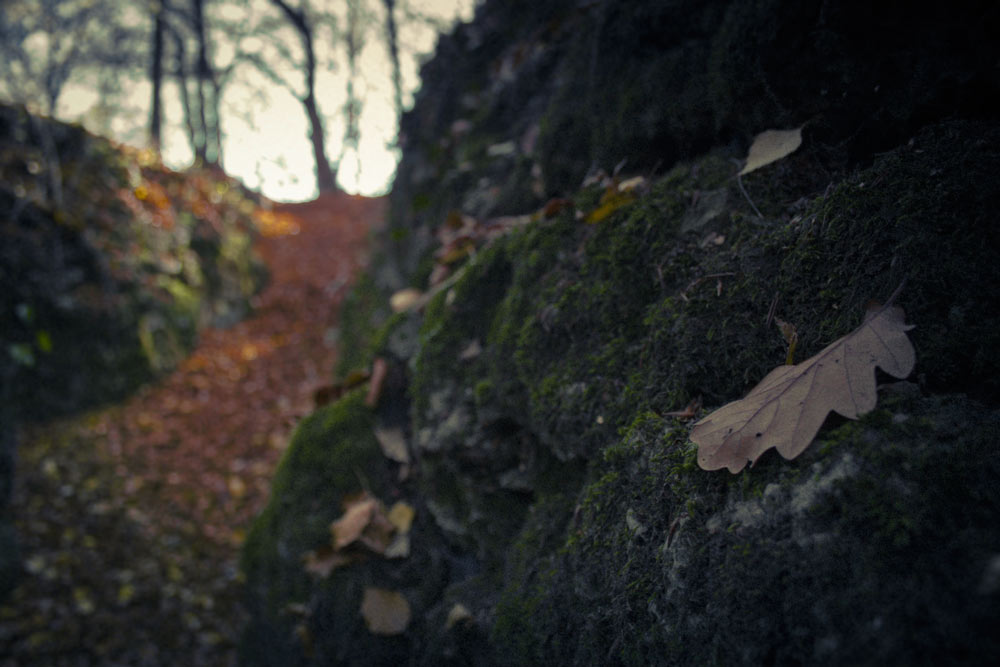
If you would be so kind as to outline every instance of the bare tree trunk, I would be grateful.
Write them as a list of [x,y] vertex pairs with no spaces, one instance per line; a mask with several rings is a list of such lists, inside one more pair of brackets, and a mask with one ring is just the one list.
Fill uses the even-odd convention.
[[394,89],[394,105],[397,118],[401,118],[403,112],[401,70],[399,58],[398,41],[398,29],[395,18],[395,10],[396,0],[383,0],[386,13],[386,38],[392,72],[392,81]]
[[327,156],[325,145],[325,132],[322,118],[319,112],[315,92],[315,79],[316,61],[312,35],[312,28],[303,10],[292,8],[283,0],[271,0],[287,17],[299,34],[305,54],[305,68],[306,92],[301,101],[306,111],[310,125],[310,139],[312,144],[315,162],[318,189],[320,193],[336,192],[338,188],[336,184],[336,167],[332,166]]
[[150,74],[152,89],[152,94],[150,115],[149,138],[151,146],[158,154],[161,150],[162,138],[162,91],[164,48],[165,16],[167,0],[162,0],[154,6],[154,22],[151,69]]
[[[352,149],[357,153],[360,135],[359,123],[361,103],[357,98],[355,87],[355,82],[357,78],[357,57],[362,45],[362,38],[360,34],[360,9],[358,5],[358,0],[348,0],[348,23],[345,37],[348,59],[347,99],[344,106],[345,126],[341,157],[348,151]],[[360,160],[358,160],[357,177],[360,178]]]
[[190,96],[188,88],[188,79],[185,58],[185,46],[183,38],[180,33],[171,28],[170,34],[175,44],[175,58],[174,75],[179,89],[185,125],[190,144],[197,157],[198,147],[198,142]]
[[195,149],[196,161],[201,165],[215,164],[217,160],[217,152],[211,148],[212,135],[206,111],[209,103],[206,93],[211,81],[211,69],[208,61],[206,36],[204,21],[204,0],[192,0],[192,24],[195,34],[197,53],[195,65],[196,94],[197,98],[197,131],[199,142]]

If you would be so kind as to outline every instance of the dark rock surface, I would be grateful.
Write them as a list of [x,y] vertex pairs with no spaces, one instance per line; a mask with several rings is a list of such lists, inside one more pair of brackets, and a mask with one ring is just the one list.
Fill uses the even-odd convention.
[[[1000,658],[1000,645],[990,629],[1000,623],[1000,469],[993,451],[1000,432],[998,231],[992,217],[1000,204],[1000,127],[997,48],[985,37],[999,22],[990,4],[934,9],[852,3],[486,2],[474,22],[442,40],[414,110],[404,119],[405,147],[381,256],[349,302],[343,320],[347,371],[380,356],[394,377],[373,409],[356,394],[310,418],[291,444],[269,507],[248,539],[244,560],[254,624],[247,634],[245,664],[372,664],[405,658],[413,664],[983,664]],[[688,422],[670,415],[700,397],[708,410],[736,400],[786,358],[787,345],[768,313],[796,325],[798,362],[859,326],[869,299],[885,300],[900,284],[917,367],[907,382],[883,382],[877,409],[853,423],[833,415],[804,454],[790,462],[771,452],[739,475],[699,469]],[[402,498],[418,510],[409,559],[368,558],[321,577],[305,572],[301,556],[328,543],[344,497],[365,488],[388,504]],[[368,633],[358,609],[369,585],[403,593],[413,617],[402,635]],[[753,134],[805,124],[801,149],[738,180],[736,174]],[[394,290],[440,280],[447,261],[451,275],[424,308],[392,315],[385,301]],[[402,427],[412,461],[407,467],[379,456],[374,431]],[[435,251],[456,234],[467,234],[459,260]],[[645,180],[628,193],[617,186],[633,175]]]

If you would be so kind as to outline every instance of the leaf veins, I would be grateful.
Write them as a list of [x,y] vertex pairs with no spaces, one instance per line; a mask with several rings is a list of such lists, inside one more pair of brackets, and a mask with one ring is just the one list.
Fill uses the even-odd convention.
[[896,378],[905,378],[912,371],[915,361],[914,350],[905,332],[914,327],[905,324],[904,310],[896,305],[869,309],[862,325],[850,334],[832,343],[810,359],[793,366],[781,366],[773,370],[744,398],[722,407],[696,423],[689,437],[698,445],[698,465],[707,471],[726,467],[733,473],[740,472],[748,462],[752,464],[769,448],[774,447],[786,459],[794,458],[807,448],[830,411],[852,419],[873,409],[876,404],[875,366]]

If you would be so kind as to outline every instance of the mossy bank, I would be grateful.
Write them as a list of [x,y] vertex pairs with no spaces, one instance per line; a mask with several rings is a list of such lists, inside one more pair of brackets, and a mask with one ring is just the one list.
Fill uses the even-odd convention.
[[266,270],[250,249],[256,229],[251,216],[256,204],[236,182],[212,170],[178,175],[157,164],[154,155],[114,145],[78,127],[31,115],[24,108],[0,106],[0,224],[4,225],[0,245],[0,363],[3,399],[24,419],[42,420],[124,396],[143,382],[174,367],[191,348],[202,326],[234,324],[249,311],[249,298],[263,285]]
[[[988,102],[931,113],[921,104],[952,93],[886,83],[900,98],[879,108],[902,119],[888,147],[844,130],[864,109],[839,100],[824,107],[829,123],[806,124],[798,152],[736,180],[751,135],[770,126],[756,113],[779,98],[797,100],[788,111],[799,125],[822,103],[791,83],[762,104],[723,66],[731,58],[699,43],[734,43],[761,19],[741,3],[721,3],[689,17],[683,31],[704,30],[700,40],[664,51],[708,65],[719,87],[747,104],[747,128],[713,105],[711,128],[682,115],[656,130],[673,144],[626,142],[627,131],[539,136],[540,147],[514,146],[525,167],[498,168],[511,149],[495,147],[496,118],[485,112],[457,128],[449,124],[465,114],[427,92],[414,109],[403,163],[441,170],[441,188],[415,196],[413,171],[399,178],[383,254],[355,296],[343,339],[357,342],[350,363],[363,367],[377,356],[389,367],[385,390],[372,410],[355,393],[303,423],[246,550],[248,593],[255,621],[247,636],[246,664],[376,664],[388,655],[416,664],[924,664],[993,662],[1000,652],[990,628],[1000,623],[1000,466],[993,455],[1000,429],[997,341],[1000,295],[995,264],[1000,238],[992,219],[1000,201],[1000,120]],[[859,326],[869,299],[886,300],[899,286],[918,365],[906,382],[883,382],[877,409],[854,423],[833,416],[803,455],[790,462],[771,452],[739,475],[700,470],[683,411],[698,398],[706,411],[738,398],[787,357],[775,316],[797,327],[797,362]],[[513,86],[529,100],[516,120],[530,127],[535,114],[567,113],[564,79],[542,92],[530,69],[568,67],[557,56],[591,44],[585,28],[601,10],[600,31],[632,24],[604,2],[570,13],[543,13],[535,24],[504,23],[505,9],[488,1],[473,24],[443,43],[444,52],[475,38],[468,64],[436,85],[479,89],[481,110]],[[305,573],[301,557],[331,540],[327,524],[341,514],[343,497],[365,487],[387,502],[403,497],[418,510],[410,560],[371,559],[322,577]],[[422,309],[391,316],[386,297],[409,284],[426,290],[444,225],[471,229],[475,251],[451,266],[451,278]],[[386,637],[367,632],[359,610],[366,585],[402,592],[413,614],[406,631]],[[824,34],[852,57],[829,65],[826,74],[862,57],[840,31],[853,10],[837,6]],[[631,50],[617,42],[608,58],[641,70],[664,54],[639,39]],[[381,455],[373,433],[392,427],[403,433],[411,462],[404,466]],[[640,168],[602,179],[586,156],[611,173],[610,135]],[[618,90],[587,123],[601,125],[620,104],[642,111],[641,101]],[[813,20],[806,9],[778,16],[775,35]],[[782,45],[760,45],[763,72],[775,67]],[[519,72],[503,75],[511,43],[519,44]],[[516,190],[522,198],[489,206],[482,197]],[[641,1],[632,8],[656,23],[665,12]],[[485,140],[484,162],[455,146]],[[619,183],[638,174],[645,180],[627,194],[616,193]],[[933,77],[967,57],[959,48]],[[545,145],[559,135],[578,153]],[[294,541],[269,527],[280,524],[298,532]],[[909,54],[912,44],[903,39],[891,51]],[[656,156],[671,158],[665,168],[652,169]],[[447,211],[480,219],[479,228]],[[560,30],[576,25],[577,41]]]

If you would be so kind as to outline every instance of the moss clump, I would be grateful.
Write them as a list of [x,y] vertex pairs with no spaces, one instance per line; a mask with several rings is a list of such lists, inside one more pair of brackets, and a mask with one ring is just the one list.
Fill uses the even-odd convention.
[[332,405],[320,409],[301,422],[276,472],[268,505],[252,526],[243,549],[241,568],[246,577],[248,608],[252,616],[252,622],[244,637],[243,650],[247,664],[295,664],[295,656],[303,656],[303,645],[295,638],[293,630],[299,619],[288,612],[287,605],[309,603],[315,589],[315,583],[303,569],[302,555],[330,541],[329,524],[341,514],[343,497],[366,489],[380,497],[386,492],[390,472],[373,433],[373,414],[364,404],[364,392],[358,389]]
[[[249,297],[263,284],[264,274],[251,249],[253,201],[234,182],[215,172],[174,173],[161,166],[142,164],[139,157],[75,126],[30,116],[23,108],[0,106],[0,358],[14,370],[1,378],[17,389],[9,394],[20,419],[41,419],[121,397],[145,381],[173,367],[191,347],[201,327],[234,325],[249,309]],[[214,222],[199,219],[192,211],[204,209]]]
[[[970,392],[995,403],[998,296],[993,264],[998,242],[986,215],[997,207],[997,122],[938,123],[941,111],[976,117],[976,94],[997,91],[991,63],[970,46],[935,64],[957,23],[942,16],[877,10],[874,24],[845,7],[766,0],[755,3],[526,3],[486,3],[473,29],[458,29],[430,67],[419,107],[402,122],[410,138],[393,194],[390,248],[376,274],[388,290],[425,279],[439,226],[453,209],[485,221],[508,205],[518,214],[536,208],[536,196],[568,195],[584,215],[597,206],[604,188],[577,186],[585,173],[617,164],[648,174],[650,187],[598,224],[588,225],[569,210],[509,233],[469,260],[460,279],[426,307],[415,345],[401,347],[394,370],[410,370],[411,444],[419,460],[416,484],[447,564],[425,642],[409,644],[416,661],[432,665],[462,654],[484,664],[783,664],[988,659],[999,651],[986,628],[997,623],[996,588],[981,584],[995,557],[996,463],[984,453],[999,425],[997,413],[967,398],[890,398],[858,424],[839,424],[792,463],[770,454],[739,477],[699,470],[686,425],[663,416],[700,396],[708,408],[736,399],[786,358],[786,345],[768,312],[799,329],[798,361],[858,327],[869,299],[884,299],[906,279],[899,301],[914,324],[918,390]],[[805,141],[799,151],[742,179],[749,204],[734,177],[748,139],[765,128],[805,124]],[[440,627],[453,600],[472,610],[461,635]],[[546,19],[534,32],[507,19],[520,11]],[[899,21],[907,25],[905,41],[882,40]],[[886,60],[872,61],[867,43],[885,44]],[[351,624],[352,610],[344,605],[330,625]],[[457,637],[469,637],[474,650],[461,654]],[[491,67],[490,83],[470,74]],[[675,166],[657,176],[659,159]],[[492,156],[490,144],[512,142]]]
[[[477,259],[449,297],[440,297],[426,315],[417,370],[416,422],[434,435],[447,434],[452,447],[469,447],[485,415],[537,436],[541,451],[555,460],[589,459],[589,485],[579,495],[578,531],[559,523],[545,527],[563,535],[541,539],[535,512],[546,500],[537,487],[520,538],[508,552],[508,578],[494,629],[496,642],[525,661],[645,664],[669,649],[679,663],[727,659],[720,645],[701,653],[680,649],[707,629],[674,627],[670,618],[707,617],[736,591],[737,582],[760,574],[739,617],[778,604],[772,590],[788,590],[779,569],[762,567],[760,553],[774,553],[781,568],[803,556],[818,573],[820,593],[832,595],[842,571],[830,561],[803,553],[802,539],[774,543],[767,531],[751,539],[736,529],[753,509],[738,503],[809,498],[814,486],[854,474],[858,457],[818,462],[816,451],[787,467],[772,459],[737,479],[698,471],[686,430],[656,415],[701,394],[710,406],[736,398],[784,359],[784,344],[778,330],[764,326],[768,308],[777,296],[777,314],[800,328],[799,360],[858,327],[868,298],[886,296],[906,277],[909,283],[899,299],[918,328],[912,335],[918,347],[932,343],[947,356],[954,341],[938,333],[921,341],[920,323],[946,319],[962,283],[959,267],[973,275],[986,276],[991,260],[977,239],[989,238],[982,212],[997,190],[987,175],[995,158],[988,140],[996,128],[966,123],[934,127],[830,191],[788,210],[804,180],[783,181],[786,172],[811,163],[808,153],[746,181],[774,216],[758,219],[726,179],[725,162],[714,156],[673,170],[639,200],[596,226],[581,225],[567,216],[514,233]],[[879,535],[883,550],[912,544],[914,527],[927,518],[909,516],[895,489],[879,501],[877,493],[848,530]],[[985,330],[979,338],[960,336],[961,349],[943,365],[919,356],[925,387],[937,388],[950,364],[986,359],[992,334]],[[693,233],[680,231],[694,192],[725,191],[725,213]],[[458,469],[446,459],[425,470],[424,490],[430,497],[455,483]],[[671,551],[679,530],[711,522],[712,539],[677,556]],[[767,650],[784,642],[777,613],[774,627],[750,642],[755,647],[735,661],[768,660]],[[867,417],[865,438],[903,438],[904,429],[883,414]],[[671,582],[690,596],[684,604],[664,592],[662,578],[667,557],[699,563],[694,569],[670,570]],[[951,165],[953,160],[974,160],[983,167],[953,170],[954,178],[928,181],[929,164]],[[486,321],[484,352],[469,364],[455,363],[463,341],[481,336]],[[481,491],[464,488],[460,524]],[[927,267],[934,246],[948,248],[949,254]],[[591,603],[603,611],[580,619],[576,611]],[[848,424],[830,442],[858,435]],[[727,573],[711,587],[706,583],[718,568]],[[877,503],[896,508],[878,518]],[[952,204],[929,206],[935,194]],[[981,294],[994,304],[992,285]],[[875,181],[888,190],[858,186]],[[579,592],[601,590],[593,600]],[[594,638],[578,647],[574,637]],[[986,314],[984,328],[997,323]]]
[[883,398],[885,408],[827,433],[794,463],[770,455],[753,469],[753,489],[744,479],[689,470],[686,430],[650,416],[637,421],[605,456],[599,472],[583,493],[579,520],[566,527],[562,538],[537,547],[526,537],[517,544],[530,546],[519,557],[498,610],[495,637],[499,654],[517,656],[511,664],[738,664],[828,662],[848,665],[886,660],[907,662],[955,658],[985,660],[1000,648],[992,636],[980,635],[998,616],[989,594],[978,593],[999,534],[992,518],[1000,505],[994,482],[1000,468],[988,451],[1000,424],[1000,415],[964,398],[924,399],[903,396]]
[[378,333],[389,317],[388,298],[377,286],[370,274],[363,273],[357,280],[344,302],[340,312],[339,345],[339,355],[336,372],[337,378],[342,380],[352,371],[369,367],[380,346]]

